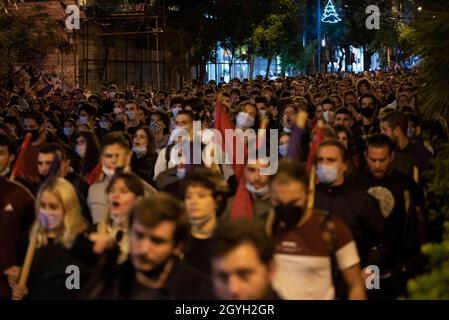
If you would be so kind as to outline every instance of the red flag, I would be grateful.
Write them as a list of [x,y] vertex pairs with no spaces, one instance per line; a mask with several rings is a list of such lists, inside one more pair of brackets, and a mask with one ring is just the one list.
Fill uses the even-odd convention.
[[[215,108],[215,120],[214,127],[218,130],[225,141],[222,142],[222,148],[225,153],[227,143],[229,150],[233,150],[233,157],[232,162],[235,175],[239,183],[232,206],[231,213],[231,219],[233,220],[245,218],[250,219],[254,218],[254,213],[252,205],[251,197],[246,188],[246,183],[244,175],[244,164],[237,164],[236,157],[236,142],[234,138],[233,141],[226,141],[225,130],[228,129],[234,130],[234,127],[229,119],[225,109],[221,102],[222,101],[217,101]],[[247,148],[245,145],[245,160],[247,156]]]
[[311,169],[314,164],[317,152],[320,145],[324,138],[324,135],[322,126],[319,122],[315,127],[315,134],[312,142],[310,148],[308,156],[307,165],[307,169],[310,176],[311,173]]
[[85,177],[85,181],[90,185],[91,185],[96,182],[100,180],[99,179],[102,174],[102,167],[101,163],[98,163],[90,173]]
[[21,177],[24,176],[24,173],[26,165],[25,157],[24,156],[29,145],[32,137],[32,133],[27,133],[24,138],[21,147],[17,160],[13,168],[11,176],[11,180],[14,180],[17,176]]

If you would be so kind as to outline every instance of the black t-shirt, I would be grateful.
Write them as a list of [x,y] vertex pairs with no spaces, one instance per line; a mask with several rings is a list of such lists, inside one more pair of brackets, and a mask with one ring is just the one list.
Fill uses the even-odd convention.
[[78,290],[69,290],[66,286],[66,280],[72,274],[66,274],[66,268],[71,265],[77,266],[80,273],[80,286],[82,286],[85,278],[87,277],[86,271],[87,269],[81,261],[73,256],[70,249],[66,249],[61,243],[57,243],[54,239],[50,238],[45,246],[36,249],[31,268],[27,285],[29,289],[29,293],[26,299],[35,300],[46,300],[75,299]]
[[403,173],[411,177],[413,177],[414,155],[414,146],[412,142],[409,142],[405,149],[400,150],[399,148],[395,148],[394,153],[395,151],[394,164],[394,168]]
[[185,256],[185,261],[190,265],[199,271],[205,274],[211,274],[211,259],[213,251],[215,240],[214,238],[202,239],[198,239],[190,236]]
[[331,187],[321,184],[317,186],[315,202],[315,208],[329,212],[342,219],[350,229],[356,243],[361,261],[361,265],[365,266],[366,263],[370,264],[370,253],[375,246],[380,242],[383,235],[385,220],[380,211],[379,205],[375,198],[363,191],[352,188],[349,184],[345,183],[343,186]]
[[[395,255],[403,255],[407,247],[413,244],[416,240],[406,238],[413,234],[417,234],[417,230],[409,230],[411,220],[416,220],[414,208],[424,206],[424,197],[422,191],[414,181],[407,175],[393,168],[392,172],[381,179],[375,179],[373,175],[367,170],[354,177],[352,181],[354,188],[360,189],[370,194],[378,200],[382,213],[385,218],[385,238],[389,243],[390,248],[394,250]],[[409,211],[406,213],[406,197],[405,192],[409,192]]]

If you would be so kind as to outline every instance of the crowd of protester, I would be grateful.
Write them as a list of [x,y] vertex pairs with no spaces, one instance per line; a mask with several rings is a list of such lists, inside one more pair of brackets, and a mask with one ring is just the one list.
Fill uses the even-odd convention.
[[[69,93],[58,90],[47,94],[31,91],[5,92],[0,98],[0,299],[370,299],[395,299],[405,294],[406,281],[422,271],[424,262],[419,249],[429,238],[424,193],[426,171],[434,151],[431,144],[421,137],[422,126],[417,93],[417,74],[411,71],[341,75],[327,74],[270,80],[231,79],[230,83],[210,81],[206,84],[155,92],[128,86],[122,90],[115,84],[104,85],[96,92],[81,88]],[[178,142],[170,136],[175,128],[187,129],[190,138],[202,132],[202,147],[207,144],[207,134],[226,126],[243,130],[264,128],[278,130],[278,169],[274,175],[262,175],[261,170],[268,164],[258,161],[237,165],[204,160],[202,165],[192,166],[174,161],[171,151]],[[66,285],[66,266],[80,267],[80,289],[71,291]],[[20,282],[30,243],[36,244],[27,282]],[[377,267],[380,289],[371,287],[373,266]],[[194,121],[200,121],[200,132],[195,132]]]

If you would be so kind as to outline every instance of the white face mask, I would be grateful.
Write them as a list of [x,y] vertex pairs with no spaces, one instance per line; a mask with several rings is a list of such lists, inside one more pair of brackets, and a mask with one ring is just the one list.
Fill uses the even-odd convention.
[[110,123],[105,121],[101,121],[99,124],[101,128],[105,129],[109,129],[111,127]]
[[127,114],[130,121],[132,121],[136,119],[136,112],[134,111],[127,111],[126,114]]
[[147,148],[145,147],[135,147],[137,146],[133,147],[133,152],[138,156],[136,157],[140,157],[146,154],[147,150]]
[[250,193],[259,198],[264,196],[265,195],[269,192],[269,186],[267,185],[259,189],[255,189],[253,185],[251,183],[247,182],[246,183],[246,188]]
[[211,214],[203,217],[197,218],[189,218],[189,222],[191,226],[195,227],[199,227],[203,225],[212,219],[215,215],[215,213],[213,213]]
[[114,110],[115,115],[116,114],[121,113],[123,112],[122,108],[118,107],[115,107]]
[[109,97],[110,99],[114,99],[115,97],[116,92],[109,92]]
[[333,123],[335,118],[335,114],[334,111],[324,111],[323,113],[323,117],[324,121],[328,124],[332,124]]
[[245,112],[239,112],[236,119],[236,127],[239,128],[243,129],[247,129],[253,126],[255,121],[255,119]]
[[123,214],[113,214],[113,213],[110,215],[114,225],[120,225],[124,223],[128,218],[128,216]]
[[267,111],[265,110],[260,110],[259,113],[260,118],[264,118],[267,114]]
[[173,117],[177,117],[175,116],[177,115],[180,110],[181,112],[181,108],[177,107],[173,108],[172,107],[172,111]]
[[283,127],[283,131],[287,133],[291,133],[291,128],[285,127]]
[[288,150],[289,145],[288,144],[284,144],[279,146],[279,153],[284,159],[287,156]]
[[78,155],[82,158],[84,158],[86,153],[86,145],[76,145],[75,150]]
[[107,168],[104,166],[102,166],[102,172],[109,178],[111,178],[115,173],[115,169],[111,169]]
[[80,124],[84,124],[88,123],[88,117],[86,116],[80,116],[79,118],[79,122]]

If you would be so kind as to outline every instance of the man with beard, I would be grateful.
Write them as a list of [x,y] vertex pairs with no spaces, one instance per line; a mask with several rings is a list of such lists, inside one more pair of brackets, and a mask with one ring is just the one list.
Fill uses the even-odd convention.
[[[395,298],[399,295],[405,293],[406,271],[410,276],[414,271],[409,269],[417,264],[410,264],[412,258],[416,262],[415,258],[419,258],[419,251],[421,244],[425,242],[426,221],[423,210],[424,202],[424,196],[418,185],[408,176],[394,168],[393,164],[395,155],[393,142],[387,136],[379,134],[368,139],[366,155],[367,169],[352,180],[354,188],[365,191],[373,196],[378,200],[382,213],[385,218],[385,239],[390,251],[388,259],[384,259],[388,262],[384,267],[397,272],[390,272],[390,279],[382,278],[381,293],[386,297]],[[396,288],[390,288],[394,280]]]
[[418,184],[423,185],[422,173],[429,168],[429,159],[431,155],[430,153],[423,144],[412,140],[407,135],[407,130],[409,126],[409,119],[405,114],[399,111],[395,111],[387,114],[381,120],[381,132],[394,141],[396,145],[395,149],[394,168],[411,177],[414,177],[415,167],[418,171]]
[[143,200],[137,204],[132,211],[130,223],[129,246],[130,254],[129,259],[116,269],[106,272],[100,272],[104,278],[99,282],[97,277],[92,279],[94,286],[87,291],[87,298],[94,299],[153,300],[164,300],[173,299],[177,300],[208,299],[214,298],[211,280],[179,259],[188,237],[189,229],[187,216],[181,203],[167,194],[160,194],[152,198]]

